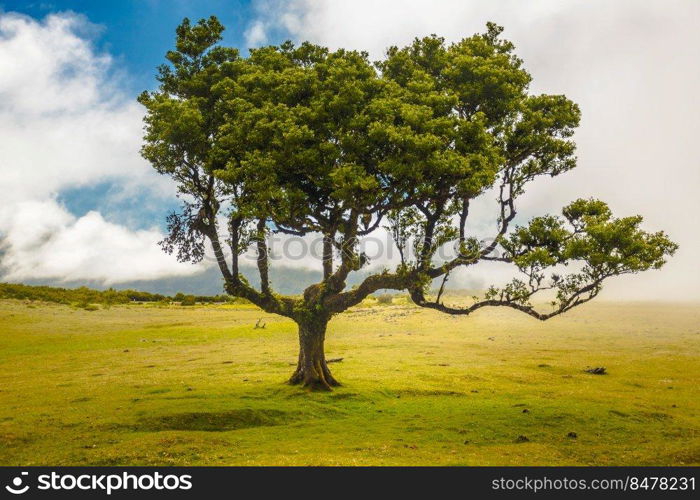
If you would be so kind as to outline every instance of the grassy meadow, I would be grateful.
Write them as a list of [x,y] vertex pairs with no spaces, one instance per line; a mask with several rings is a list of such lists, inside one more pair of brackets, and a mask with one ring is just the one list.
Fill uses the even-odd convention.
[[[329,366],[344,386],[331,393],[310,393],[283,383],[293,370],[298,349],[294,323],[241,304],[193,306],[155,304],[100,306],[91,309],[22,300],[0,300],[0,465],[665,465],[700,464],[700,307],[696,304],[592,303],[543,324],[510,310],[483,310],[470,317],[453,317],[413,307],[402,300],[383,306],[372,299],[330,322],[326,357],[344,359]],[[583,369],[604,366],[609,374],[592,376]],[[266,323],[265,329],[253,329],[259,317]]]

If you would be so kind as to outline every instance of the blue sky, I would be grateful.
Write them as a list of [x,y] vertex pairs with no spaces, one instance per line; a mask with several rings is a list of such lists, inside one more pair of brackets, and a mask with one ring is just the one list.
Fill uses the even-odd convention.
[[249,0],[132,0],[110,1],[82,0],[38,1],[11,1],[0,1],[0,9],[22,13],[37,18],[42,18],[51,12],[70,11],[85,15],[91,22],[101,27],[94,35],[94,42],[102,50],[108,52],[118,59],[128,74],[130,88],[135,93],[154,85],[155,67],[162,63],[165,52],[173,47],[174,39],[174,30],[184,17],[195,19],[216,15],[227,28],[224,43],[246,49],[244,33],[254,14],[254,10]]
[[[153,88],[157,83],[155,79],[156,67],[164,62],[164,54],[173,47],[175,27],[186,17],[195,20],[215,14],[226,26],[223,43],[238,47],[244,52],[247,48],[244,34],[254,14],[254,9],[249,0],[206,0],[198,1],[176,0],[137,0],[107,1],[73,0],[27,2],[11,1],[0,1],[0,11],[20,13],[40,20],[53,13],[72,12],[84,16],[91,26],[85,28],[81,34],[90,40],[96,52],[108,53],[114,60],[110,71],[117,73],[120,88],[127,95],[135,97],[143,90]],[[92,185],[67,187],[57,194],[57,198],[73,215],[82,216],[92,210],[100,212],[108,221],[126,225],[133,229],[142,229],[156,225],[162,228],[164,224],[164,213],[177,208],[177,202],[166,197],[157,200],[151,199],[142,191],[127,197],[120,196],[121,182],[108,179]],[[133,198],[139,198],[140,202],[135,204]]]

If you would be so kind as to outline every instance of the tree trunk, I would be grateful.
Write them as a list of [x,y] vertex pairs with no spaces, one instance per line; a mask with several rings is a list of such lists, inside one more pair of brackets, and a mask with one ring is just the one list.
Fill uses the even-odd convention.
[[325,336],[327,321],[319,320],[320,321],[299,323],[299,338],[300,346],[298,362],[296,370],[289,380],[289,384],[300,384],[313,390],[331,390],[332,387],[341,385],[335,379],[328,368],[325,358],[324,347]]

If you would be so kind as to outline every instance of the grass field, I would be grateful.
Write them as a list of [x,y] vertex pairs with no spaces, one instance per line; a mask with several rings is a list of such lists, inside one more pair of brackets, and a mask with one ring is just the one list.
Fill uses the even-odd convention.
[[[636,304],[592,303],[545,324],[507,310],[482,311],[469,318],[455,318],[403,304],[356,308],[331,321],[326,356],[344,359],[330,366],[344,386],[331,393],[311,393],[283,384],[295,365],[297,346],[295,324],[244,305],[183,307],[179,306],[129,305],[89,311],[62,305],[0,300],[0,465],[500,465],[700,465],[700,308],[697,304]],[[608,375],[592,375],[582,371],[587,367],[606,366]],[[266,329],[252,329],[257,319],[264,317]]]

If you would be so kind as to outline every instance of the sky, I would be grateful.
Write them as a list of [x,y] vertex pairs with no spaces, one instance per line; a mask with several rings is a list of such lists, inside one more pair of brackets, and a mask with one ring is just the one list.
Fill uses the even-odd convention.
[[[577,136],[579,167],[563,176],[534,184],[520,202],[521,219],[555,211],[575,198],[595,196],[608,202],[617,216],[642,214],[646,230],[665,230],[681,247],[664,269],[615,280],[604,292],[603,297],[631,299],[700,300],[698,253],[700,234],[698,190],[700,186],[700,151],[697,147],[700,79],[700,3],[696,0],[356,0],[349,2],[326,0],[266,0],[236,1],[214,0],[71,1],[21,2],[0,0],[0,237],[0,281],[114,285],[138,282],[157,289],[159,283],[211,280],[211,263],[183,264],[162,253],[156,242],[162,238],[164,215],[176,206],[173,183],[157,175],[139,155],[143,110],[134,99],[142,90],[155,88],[155,70],[174,43],[174,29],[183,17],[200,18],[215,14],[227,28],[223,43],[245,49],[288,39],[365,50],[378,60],[387,46],[406,44],[414,37],[436,33],[452,41],[483,30],[487,20],[500,23],[533,77],[532,92],[563,93],[580,105],[583,116]],[[458,274],[452,286],[478,288],[505,277],[504,270],[487,266]],[[493,227],[491,199],[477,205],[477,227],[485,237]],[[290,263],[306,269],[318,263],[306,259]],[[387,257],[374,259],[376,265],[387,264]],[[218,293],[221,286],[213,281],[211,293]]]

